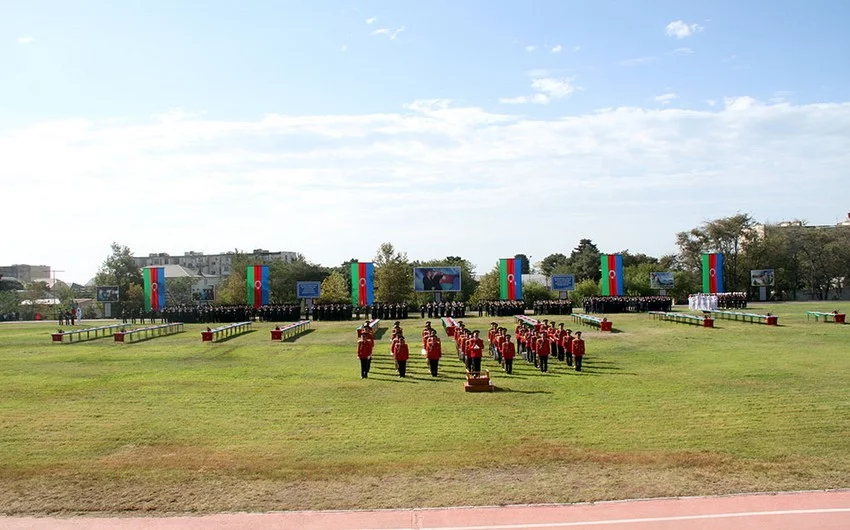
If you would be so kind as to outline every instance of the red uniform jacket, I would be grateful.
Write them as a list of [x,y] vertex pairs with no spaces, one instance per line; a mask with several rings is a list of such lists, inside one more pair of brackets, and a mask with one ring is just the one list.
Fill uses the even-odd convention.
[[409,358],[409,348],[407,343],[403,343],[397,342],[393,347],[393,356],[396,361],[407,361]]
[[583,339],[574,338],[572,342],[572,354],[576,357],[582,357],[585,353],[585,344]]
[[371,338],[364,335],[358,342],[357,351],[357,355],[359,358],[364,359],[371,357],[373,349],[374,342]]
[[432,360],[436,360],[440,359],[441,355],[441,340],[437,337],[429,339],[426,348],[426,355],[427,359]]
[[483,340],[479,338],[477,339],[470,339],[468,345],[468,354],[470,358],[481,358],[483,351]]
[[516,351],[513,343],[507,341],[502,344],[501,353],[504,360],[510,360],[514,359]]
[[542,357],[546,357],[549,356],[550,350],[550,345],[548,337],[544,336],[538,339],[537,349],[536,354]]
[[572,344],[574,340],[574,336],[565,334],[562,339],[562,345],[567,353],[572,353]]

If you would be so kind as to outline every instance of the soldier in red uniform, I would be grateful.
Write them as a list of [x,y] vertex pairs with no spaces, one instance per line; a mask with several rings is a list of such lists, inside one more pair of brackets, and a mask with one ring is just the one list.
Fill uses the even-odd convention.
[[407,344],[403,335],[398,335],[392,346],[392,351],[393,357],[396,362],[399,377],[406,378],[406,365],[409,358],[409,349]]
[[572,354],[575,359],[575,371],[581,371],[582,360],[585,353],[585,345],[584,341],[581,337],[581,331],[577,331],[574,338],[572,342]]
[[422,344],[423,348],[427,349],[427,342],[430,338],[432,329],[430,321],[426,321],[425,326],[421,332]]
[[568,366],[573,366],[573,362],[572,343],[574,339],[571,329],[566,329],[564,335],[562,339],[562,344],[564,349],[566,362]]
[[468,355],[470,359],[471,372],[477,373],[481,371],[481,363],[484,345],[482,340],[479,336],[479,331],[475,330],[471,338],[468,343]]
[[546,373],[548,370],[548,359],[550,351],[550,342],[548,334],[543,332],[537,341],[537,351],[536,353],[539,360],[539,367],[541,372]]
[[361,378],[363,379],[367,378],[370,370],[372,353],[374,346],[374,340],[371,334],[364,332],[358,341],[357,346],[357,355],[360,360],[361,370]]
[[431,329],[431,333],[426,345],[426,357],[428,361],[430,372],[432,377],[437,377],[438,373],[438,367],[442,352],[441,351],[441,342],[435,330]]
[[506,335],[501,345],[501,354],[506,374],[512,374],[512,366],[516,351],[510,335]]

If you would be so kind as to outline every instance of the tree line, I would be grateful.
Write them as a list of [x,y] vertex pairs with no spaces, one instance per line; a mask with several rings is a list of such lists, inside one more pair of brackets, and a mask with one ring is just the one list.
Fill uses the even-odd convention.
[[[701,254],[713,252],[724,254],[724,290],[732,292],[750,292],[750,269],[774,269],[775,285],[772,290],[777,299],[795,299],[801,294],[806,298],[823,299],[841,295],[850,275],[850,226],[811,226],[804,222],[758,225],[749,214],[738,214],[705,222],[691,230],[675,234],[678,253],[656,257],[624,250],[605,252],[623,256],[625,293],[634,297],[658,294],[649,285],[650,272],[673,272],[675,287],[667,293],[681,300],[701,289]],[[223,304],[246,304],[245,271],[249,265],[266,264],[270,270],[270,298],[272,303],[296,303],[296,281],[322,281],[321,303],[345,303],[351,300],[351,265],[359,260],[352,259],[332,267],[315,264],[299,253],[292,262],[273,260],[266,263],[251,254],[237,251],[233,255],[232,274],[217,286],[216,302]],[[443,293],[444,299],[475,303],[499,298],[499,278],[498,263],[477,278],[473,273],[477,266],[459,255],[427,260],[410,260],[407,254],[388,242],[380,245],[373,259],[375,266],[375,300],[383,302],[405,302],[417,305],[433,300],[430,293],[414,293],[412,267],[457,266],[462,270],[461,292]],[[522,262],[523,273],[537,272],[547,277],[556,274],[575,274],[576,290],[569,294],[574,301],[600,293],[600,250],[590,238],[582,238],[570,252],[554,252],[533,265],[525,254],[515,254]],[[96,285],[117,285],[124,309],[141,309],[143,305],[142,273],[128,247],[113,242],[110,254],[102,264],[95,278]],[[0,284],[0,313],[21,310],[21,300],[31,300],[26,310],[35,311],[35,300],[46,297],[49,290],[43,283],[33,282],[24,286],[3,280]],[[166,285],[170,303],[193,303],[192,278],[169,278]],[[528,303],[558,297],[545,285],[524,281],[522,298]],[[54,292],[64,303],[74,298],[75,294],[59,283]]]

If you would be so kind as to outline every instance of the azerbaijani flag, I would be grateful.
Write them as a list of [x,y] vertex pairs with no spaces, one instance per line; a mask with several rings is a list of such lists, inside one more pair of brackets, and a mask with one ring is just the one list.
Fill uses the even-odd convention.
[[522,260],[519,258],[507,258],[499,260],[500,282],[500,300],[522,300]]
[[158,311],[165,307],[166,301],[166,292],[164,267],[151,267],[144,269],[143,275],[145,299],[144,298],[145,307],[145,311]]
[[622,256],[618,254],[613,255],[607,254],[602,254],[600,259],[601,263],[601,292],[603,296],[623,296],[624,290]]
[[267,265],[255,265],[247,267],[246,274],[246,282],[247,304],[255,308],[269,304],[269,269]]
[[720,293],[724,292],[723,279],[723,254],[711,253],[702,255],[703,291],[703,293]]
[[374,302],[374,266],[372,262],[353,262],[351,265],[352,291],[352,304],[356,306],[371,306]]

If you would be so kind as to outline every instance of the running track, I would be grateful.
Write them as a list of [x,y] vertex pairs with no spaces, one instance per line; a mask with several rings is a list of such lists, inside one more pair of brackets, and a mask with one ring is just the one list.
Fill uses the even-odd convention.
[[47,518],[29,517],[0,517],[0,528],[7,530],[52,530],[61,529],[124,530],[221,529],[254,530],[274,529],[393,530],[421,529],[446,530],[542,530],[550,529],[636,530],[705,530],[709,529],[740,530],[766,529],[775,530],[850,530],[850,490],[830,491],[684,498],[607,502],[591,504],[423,509],[371,511],[242,513],[199,516],[104,518],[100,517]]

